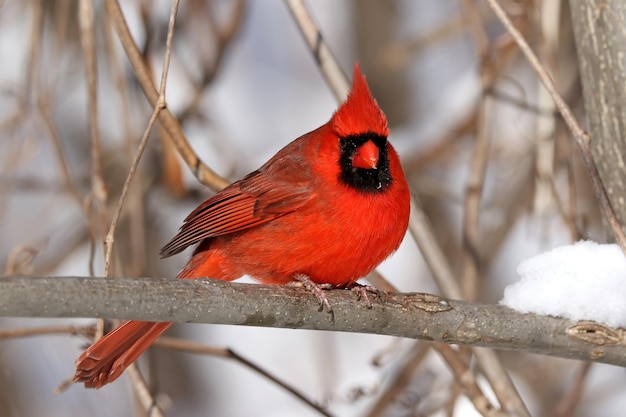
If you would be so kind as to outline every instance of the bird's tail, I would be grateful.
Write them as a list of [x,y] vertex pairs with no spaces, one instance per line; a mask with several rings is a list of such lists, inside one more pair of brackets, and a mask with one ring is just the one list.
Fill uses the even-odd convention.
[[[126,321],[96,342],[81,354],[75,363],[76,367],[74,382],[84,383],[86,388],[99,388],[115,380],[168,328],[173,324],[169,322]],[[224,271],[225,258],[221,255],[208,250],[211,245],[211,240],[201,243],[183,269],[182,269],[176,278],[185,279],[203,277],[211,277],[223,280],[231,280],[237,277],[235,272],[228,274]]]
[[76,361],[76,371],[73,382],[84,383],[86,388],[100,388],[118,378],[128,366],[129,366],[173,323],[167,322],[127,321],[100,339],[82,353]]

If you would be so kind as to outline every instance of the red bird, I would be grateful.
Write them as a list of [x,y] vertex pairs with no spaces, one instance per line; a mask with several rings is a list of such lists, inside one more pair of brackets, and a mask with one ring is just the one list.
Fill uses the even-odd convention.
[[[389,132],[386,119],[371,94],[359,67],[355,65],[352,90],[346,102],[337,110],[328,123],[288,144],[260,168],[205,201],[186,218],[179,232],[161,251],[162,258],[174,255],[195,244],[199,244],[178,277],[183,279],[205,277],[231,281],[247,274],[264,284],[285,284],[299,280],[331,310],[319,287],[350,288],[398,248],[408,226],[409,212],[409,189],[397,154],[387,139]],[[84,383],[87,388],[99,388],[119,377],[172,323],[164,322],[127,321],[92,345],[77,360],[74,381]]]

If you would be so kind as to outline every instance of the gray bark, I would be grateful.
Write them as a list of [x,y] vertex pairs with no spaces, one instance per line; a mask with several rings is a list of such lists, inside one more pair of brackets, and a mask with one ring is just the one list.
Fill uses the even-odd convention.
[[258,326],[381,334],[425,340],[531,352],[562,357],[589,360],[626,366],[626,346],[623,342],[623,331],[613,330],[594,323],[575,323],[566,319],[520,313],[506,307],[443,299],[430,294],[383,294],[380,300],[372,296],[373,306],[370,310],[352,291],[334,290],[326,292],[334,311],[334,322],[328,312],[319,312],[317,299],[304,288],[234,283],[199,279],[194,280],[61,277],[0,277],[0,317],[95,317]]
[[626,4],[621,0],[570,0],[570,5],[582,82],[585,105],[588,117],[592,140],[592,152],[611,203],[622,226],[626,224],[626,201],[624,197],[626,188],[626,94]]

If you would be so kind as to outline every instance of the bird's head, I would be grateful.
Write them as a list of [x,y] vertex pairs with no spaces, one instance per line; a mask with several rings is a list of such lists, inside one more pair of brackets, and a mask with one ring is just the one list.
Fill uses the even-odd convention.
[[388,147],[387,139],[389,132],[386,118],[376,101],[372,96],[365,78],[356,63],[354,70],[352,88],[346,101],[340,106],[331,119],[330,126],[337,138],[340,150],[340,181],[361,190],[371,192],[382,191],[392,182],[389,170]]

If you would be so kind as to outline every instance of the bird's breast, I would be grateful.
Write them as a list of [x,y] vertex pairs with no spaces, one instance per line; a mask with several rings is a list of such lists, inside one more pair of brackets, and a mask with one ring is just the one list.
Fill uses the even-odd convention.
[[314,198],[299,210],[283,216],[265,224],[233,236],[221,245],[229,253],[222,254],[240,274],[249,274],[264,283],[282,284],[292,280],[293,274],[305,274],[317,283],[328,283],[339,287],[351,284],[371,271],[398,247],[403,238],[408,220],[408,214],[403,213],[402,203],[395,201],[393,195],[384,196],[342,192],[334,194],[329,192]]

